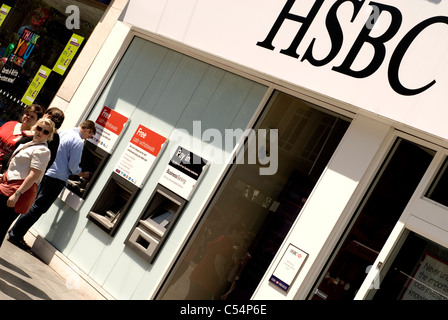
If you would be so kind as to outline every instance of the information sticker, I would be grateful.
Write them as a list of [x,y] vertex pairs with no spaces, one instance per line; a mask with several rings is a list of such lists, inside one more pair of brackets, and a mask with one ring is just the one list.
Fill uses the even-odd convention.
[[282,258],[271,277],[270,281],[282,289],[286,291],[290,288],[291,285],[298,273],[306,259],[308,254],[290,243]]

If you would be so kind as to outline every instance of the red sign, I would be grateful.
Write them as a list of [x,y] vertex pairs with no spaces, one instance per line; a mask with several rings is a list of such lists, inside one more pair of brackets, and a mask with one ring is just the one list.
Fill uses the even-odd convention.
[[105,106],[104,106],[101,112],[96,121],[96,123],[105,128],[109,130],[113,133],[117,135],[119,135],[121,132],[125,123],[127,122],[128,118],[113,110]]
[[153,131],[141,125],[140,124],[132,137],[116,166],[114,172],[123,178],[137,186],[141,187],[152,169],[153,165],[154,165],[158,155],[164,146],[167,139]]
[[152,155],[156,157],[160,151],[162,145],[166,140],[166,138],[147,128],[141,125],[139,125],[131,140],[131,143],[144,150]]
[[101,112],[96,121],[96,133],[91,142],[95,144],[109,153],[111,153],[118,140],[118,138],[128,120],[128,118],[117,112],[105,106],[104,106]]

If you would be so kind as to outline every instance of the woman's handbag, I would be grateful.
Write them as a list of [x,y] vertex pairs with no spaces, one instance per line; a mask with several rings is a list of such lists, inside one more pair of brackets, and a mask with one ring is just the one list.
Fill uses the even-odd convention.
[[[20,195],[20,196],[14,207],[14,211],[20,214],[24,214],[28,212],[35,199],[37,195],[37,190],[38,188],[35,182],[27,191]],[[7,175],[7,170],[3,176],[0,185],[0,193],[4,195],[9,197],[16,192],[16,190],[20,187],[24,180],[17,180],[7,181],[6,177]]]

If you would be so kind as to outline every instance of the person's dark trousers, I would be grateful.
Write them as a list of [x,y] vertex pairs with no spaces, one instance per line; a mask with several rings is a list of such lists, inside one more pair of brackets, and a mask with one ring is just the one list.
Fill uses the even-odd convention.
[[11,207],[7,207],[7,201],[9,197],[2,194],[0,194],[0,247],[11,225],[17,217],[20,215],[13,210],[15,209]]
[[47,176],[44,177],[39,185],[37,195],[35,200],[29,211],[25,214],[21,215],[9,232],[9,237],[19,241],[23,240],[26,233],[31,227],[50,207],[56,199],[66,184],[64,181]]

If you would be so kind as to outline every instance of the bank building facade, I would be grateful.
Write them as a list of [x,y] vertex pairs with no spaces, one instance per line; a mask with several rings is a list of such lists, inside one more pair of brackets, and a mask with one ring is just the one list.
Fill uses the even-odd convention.
[[111,0],[50,104],[66,112],[63,128],[72,128],[87,118],[96,121],[98,134],[86,142],[82,166],[93,173],[90,181],[72,179],[48,212],[31,228],[26,239],[40,256],[50,256],[55,269],[68,267],[98,299],[200,300],[446,300],[448,296],[448,133],[447,127],[448,47],[448,4],[440,0],[397,1],[319,0],[228,0]]

